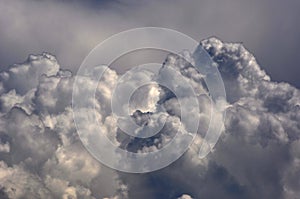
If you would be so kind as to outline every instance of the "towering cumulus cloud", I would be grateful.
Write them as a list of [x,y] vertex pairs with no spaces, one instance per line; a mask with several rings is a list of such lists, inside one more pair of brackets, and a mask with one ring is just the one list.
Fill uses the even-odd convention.
[[[75,128],[71,106],[74,76],[71,72],[62,70],[54,56],[46,53],[39,55],[31,55],[25,63],[13,65],[0,74],[0,198],[103,198],[118,199],[161,198],[165,199],[236,198],[281,198],[294,199],[300,195],[299,167],[300,157],[300,91],[288,84],[272,82],[267,74],[261,70],[254,57],[240,44],[224,43],[214,37],[199,43],[206,49],[218,66],[226,88],[228,103],[223,105],[226,111],[225,129],[213,152],[203,159],[198,159],[198,151],[209,122],[210,102],[203,75],[196,71],[189,63],[174,55],[169,55],[162,67],[171,67],[181,73],[198,94],[200,110],[191,110],[191,115],[199,113],[200,127],[195,142],[181,158],[166,168],[146,174],[128,174],[112,170],[102,165],[89,154],[80,141]],[[167,121],[161,133],[150,139],[134,138],[123,133],[118,127],[109,110],[113,89],[119,78],[115,71],[108,69],[98,84],[93,102],[102,131],[117,146],[138,153],[157,150],[170,141],[176,132],[180,121],[180,112],[177,99],[170,90],[155,84],[143,88],[133,96],[132,117],[137,124],[155,126],[150,117],[161,117]],[[156,109],[155,102],[164,105],[166,114],[152,114]],[[86,89],[90,89],[95,82],[86,81],[81,84]],[[134,73],[135,78],[144,78],[144,74]],[[187,52],[184,57],[190,61],[192,59]],[[137,94],[142,94],[148,101],[144,101]],[[94,126],[86,124],[92,131]]]

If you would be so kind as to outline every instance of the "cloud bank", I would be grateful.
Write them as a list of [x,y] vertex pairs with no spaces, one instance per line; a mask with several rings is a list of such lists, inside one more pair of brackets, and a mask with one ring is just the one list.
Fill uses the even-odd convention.
[[[300,91],[286,83],[276,83],[260,68],[255,59],[241,44],[222,42],[215,37],[199,42],[209,53],[217,64],[224,81],[228,97],[227,114],[224,133],[211,154],[204,159],[199,159],[197,154],[208,125],[211,106],[202,74],[198,73],[189,63],[174,55],[168,56],[162,67],[171,67],[180,73],[193,87],[198,94],[200,110],[191,110],[191,114],[197,114],[200,118],[200,126],[197,138],[191,148],[178,160],[164,169],[146,174],[130,174],[114,171],[100,164],[86,151],[78,137],[73,120],[71,101],[74,76],[70,71],[62,70],[55,57],[47,53],[29,56],[26,62],[14,65],[0,73],[0,106],[1,110],[0,127],[0,193],[2,198],[109,198],[113,199],[136,198],[176,198],[185,199],[196,198],[281,198],[294,199],[299,195],[300,185],[298,178],[300,171],[299,163],[300,159],[300,125]],[[153,125],[149,119],[148,114],[156,109],[153,104],[156,100],[167,109],[166,124],[160,133],[154,138],[143,140],[127,136],[118,128],[108,109],[112,95],[112,89],[120,76],[114,71],[109,69],[99,83],[94,103],[103,132],[116,144],[128,150],[141,153],[159,149],[171,139],[177,131],[180,121],[177,98],[169,91],[156,85],[140,90],[148,98],[148,103],[142,102],[137,96],[132,115],[136,123]],[[96,82],[87,82],[81,85],[87,89]],[[138,78],[146,74],[131,74]],[[187,53],[185,59],[193,59]]]

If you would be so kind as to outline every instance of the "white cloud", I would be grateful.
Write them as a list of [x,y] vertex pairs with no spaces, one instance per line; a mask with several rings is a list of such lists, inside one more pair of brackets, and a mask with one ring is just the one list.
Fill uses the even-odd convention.
[[183,194],[182,196],[177,199],[192,199],[192,197],[186,194]]
[[118,175],[114,172],[106,168],[102,169],[100,164],[83,147],[78,138],[73,121],[73,116],[71,108],[71,99],[73,78],[68,71],[59,71],[59,67],[54,56],[47,54],[41,54],[43,55],[31,56],[26,63],[13,66],[9,69],[1,73],[3,88],[3,93],[0,98],[1,100],[1,113],[0,124],[2,129],[0,134],[1,142],[0,148],[2,160],[6,162],[2,164],[1,188],[6,195],[11,198],[95,198],[94,193],[97,193],[96,198],[113,195],[118,188]]
[[[137,177],[123,175],[123,179],[128,181],[132,191],[128,194],[135,199],[142,196],[134,191],[144,189],[144,193],[153,192],[163,198],[187,193],[195,198],[295,198],[300,187],[297,178],[299,171],[299,159],[297,153],[300,129],[299,123],[300,97],[299,90],[288,84],[272,82],[269,76],[260,68],[255,59],[241,44],[224,43],[217,39],[212,38],[201,42],[202,46],[210,53],[215,62],[217,62],[225,84],[228,97],[230,104],[227,109],[227,113],[225,125],[225,132],[217,144],[214,152],[205,159],[199,160],[197,155],[199,148],[195,145],[180,159],[169,167],[163,170]],[[184,68],[177,60],[172,58],[171,66],[181,66],[177,69],[191,81],[199,82],[194,87],[201,86],[201,78],[195,81],[187,71],[191,70],[187,64]],[[209,106],[209,102],[205,102],[205,96],[200,104],[204,113],[211,113],[204,108]],[[160,183],[160,187],[152,186],[144,188],[144,184],[152,183],[153,179]],[[175,103],[167,106],[176,113]],[[207,123],[204,118],[200,126],[205,127]],[[153,198],[153,195],[144,194],[145,198]],[[196,139],[197,144],[202,143],[201,139]],[[138,181],[138,184],[131,181]]]
[[[188,105],[190,116],[200,117],[200,127],[195,142],[184,156],[170,166],[160,171],[141,175],[132,175],[116,172],[102,166],[82,146],[75,129],[71,107],[72,86],[74,78],[70,72],[60,70],[55,58],[48,54],[30,57],[27,62],[13,66],[0,74],[2,87],[1,92],[0,144],[1,170],[0,175],[1,189],[5,195],[11,198],[33,197],[76,198],[96,198],[103,197],[116,199],[123,198],[154,198],[159,195],[166,198],[232,198],[292,198],[298,194],[299,184],[296,177],[300,172],[298,152],[299,146],[300,95],[299,90],[285,83],[272,82],[267,74],[261,70],[254,57],[240,44],[228,44],[213,38],[200,43],[218,64],[224,80],[230,105],[222,104],[227,110],[225,130],[213,153],[203,160],[198,158],[199,146],[202,142],[209,124],[211,104],[202,74],[198,73],[191,65],[173,55],[168,56],[164,67],[171,67],[184,76],[185,80],[197,91],[200,111]],[[154,104],[158,101],[167,109],[166,124],[161,133],[155,136],[155,139],[140,140],[124,135],[118,128],[110,110],[112,91],[119,77],[115,71],[107,70],[97,88],[96,99],[91,100],[97,111],[96,115],[102,130],[115,144],[132,151],[147,152],[159,149],[169,142],[178,130],[180,123],[180,107],[175,97],[167,90],[156,86],[142,90],[148,101],[143,101],[139,98],[135,98],[137,103],[135,109],[142,109],[141,115],[137,114],[135,119],[143,123],[147,118],[142,115],[149,111],[156,111]],[[96,82],[82,79],[82,90],[91,89]],[[86,120],[87,113],[92,109],[82,109],[82,118]],[[85,123],[87,129],[94,130],[96,126]],[[177,85],[176,79],[165,79]],[[183,124],[188,128],[190,120]],[[179,96],[184,100],[189,101],[185,96]],[[186,52],[187,59],[193,59]],[[84,95],[84,93],[75,93],[75,95]]]
[[51,194],[43,184],[40,179],[36,176],[24,170],[20,167],[19,166],[9,167],[2,161],[0,163],[0,186],[2,191],[4,191],[8,198],[14,198],[52,198]]

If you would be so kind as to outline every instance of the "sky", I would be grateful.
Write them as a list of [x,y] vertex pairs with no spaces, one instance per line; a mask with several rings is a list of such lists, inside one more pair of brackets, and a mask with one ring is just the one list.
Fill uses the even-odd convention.
[[115,33],[136,27],[151,26],[170,28],[183,32],[198,41],[215,36],[226,42],[242,42],[256,57],[262,68],[266,70],[275,81],[282,81],[289,82],[298,87],[300,85],[298,76],[300,72],[297,66],[297,54],[300,50],[299,27],[297,23],[300,13],[298,12],[300,5],[299,1],[295,0],[282,1],[278,0],[272,1],[244,1],[226,0],[222,1],[212,0],[202,0],[172,1],[168,0],[160,1],[138,1],[134,0],[116,1],[96,1],[92,0],[84,1],[73,0],[59,1],[34,0],[16,1],[7,1],[3,0],[0,7],[1,11],[0,23],[1,27],[0,38],[1,45],[0,58],[0,67],[4,68],[12,64],[22,62],[30,54],[37,54],[41,52],[49,52],[57,56],[63,67],[77,69],[88,52],[105,39]]
[[[225,0],[221,2],[216,0],[204,1],[189,0],[185,1],[138,1],[134,0],[120,1],[38,0],[12,1],[0,0],[0,190],[0,198],[141,199],[172,199],[231,198],[248,199],[257,198],[296,199],[300,193],[300,155],[300,101],[298,57],[297,53],[300,47],[299,28],[296,23],[299,16],[300,1],[243,1]],[[117,60],[114,67],[105,70],[101,79],[95,76],[104,68],[100,66],[92,69],[90,78],[76,73],[85,56],[99,43],[113,34],[124,30],[144,26],[156,26],[175,29],[190,36],[199,42],[199,46],[206,51],[218,68],[226,90],[227,100],[214,104],[210,99],[206,83],[206,74],[196,70],[191,64],[200,52],[183,53],[183,57],[166,53],[142,52]],[[182,156],[167,167],[148,173],[128,173],[112,169],[98,161],[85,146],[91,140],[107,138],[118,147],[139,154],[154,152],[169,144],[176,134],[186,132],[193,124],[195,118],[200,119],[196,137],[189,149]],[[132,85],[130,79],[138,82],[163,80],[178,89],[179,96],[175,96],[173,92],[155,83],[141,89],[133,95],[132,121],[144,125],[138,132],[143,132],[147,127],[158,126],[161,120],[152,122],[151,118],[165,119],[165,124],[159,133],[152,138],[142,139],[127,135],[115,119],[110,104],[115,101],[114,89],[118,82],[125,84],[120,73],[130,64],[149,60],[149,55],[163,62],[156,74],[146,71],[130,71],[126,73],[128,86]],[[216,109],[226,110],[222,133],[212,152],[204,158],[197,157],[202,144],[210,144],[205,135],[210,123],[212,112],[218,116],[214,124],[221,122],[222,115]],[[198,107],[194,107],[190,97],[185,95],[185,84],[197,92]],[[81,107],[80,99],[76,110],[72,107],[72,96],[87,100],[93,106]],[[117,99],[124,99],[129,92],[121,87]],[[86,137],[78,136],[78,127],[87,131]],[[187,118],[182,118],[182,105],[178,102],[185,102],[184,112],[188,112]],[[74,124],[74,109],[80,117],[80,123]],[[135,168],[129,162],[121,162],[125,168]],[[73,91],[73,83],[80,82],[78,90]],[[185,142],[177,142],[176,148],[182,148]],[[162,106],[164,111],[162,115],[156,104]],[[90,115],[98,124],[90,122]],[[126,66],[118,71],[117,65]],[[88,94],[95,91],[93,98]],[[174,74],[180,75],[180,80]]]

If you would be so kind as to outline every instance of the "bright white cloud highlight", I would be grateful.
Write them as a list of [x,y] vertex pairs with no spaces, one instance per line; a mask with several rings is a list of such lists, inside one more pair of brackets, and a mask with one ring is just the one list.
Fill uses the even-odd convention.
[[[198,159],[197,154],[208,126],[211,104],[203,77],[192,66],[172,54],[167,58],[165,66],[172,67],[183,75],[198,93],[200,110],[195,110],[190,106],[190,115],[199,114],[200,126],[195,143],[184,156],[168,168],[153,173],[141,175],[130,175],[113,171],[99,164],[83,147],[78,137],[73,121],[71,106],[71,97],[74,78],[70,72],[61,70],[54,56],[47,54],[32,56],[24,63],[15,65],[0,74],[1,83],[0,96],[1,111],[0,126],[0,186],[2,197],[17,198],[108,198],[155,198],[159,195],[166,198],[274,198],[295,198],[299,193],[300,186],[296,177],[300,174],[299,162],[300,108],[300,91],[288,84],[272,82],[267,74],[261,70],[254,57],[241,44],[224,43],[217,39],[211,38],[200,43],[208,51],[218,66],[225,83],[229,104],[222,104],[227,110],[225,130],[213,153],[203,160]],[[168,114],[166,124],[161,133],[153,139],[140,140],[124,135],[117,126],[109,111],[112,89],[119,77],[115,71],[109,69],[97,87],[96,98],[93,102],[97,111],[97,118],[104,133],[116,144],[131,151],[146,152],[157,150],[170,141],[177,131],[180,120],[177,100],[166,90],[156,87],[144,90],[147,101],[136,99],[138,103],[136,107],[144,112],[154,109],[156,101],[162,100]],[[96,82],[83,82],[82,86],[88,89]],[[141,114],[137,116],[140,120],[144,120]],[[91,110],[83,110],[83,119],[86,112]],[[91,130],[96,127],[86,125]],[[161,183],[158,187],[155,183]]]

